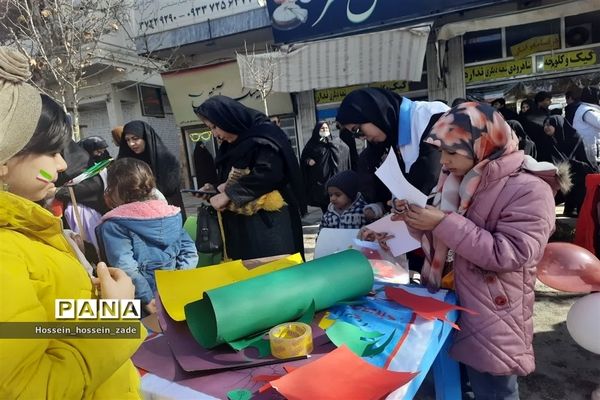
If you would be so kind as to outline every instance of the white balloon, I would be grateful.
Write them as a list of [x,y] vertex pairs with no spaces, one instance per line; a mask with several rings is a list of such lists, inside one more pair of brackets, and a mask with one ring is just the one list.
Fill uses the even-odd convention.
[[576,343],[587,350],[600,355],[600,293],[594,293],[581,298],[575,302],[569,311],[567,317],[567,328],[571,336]]

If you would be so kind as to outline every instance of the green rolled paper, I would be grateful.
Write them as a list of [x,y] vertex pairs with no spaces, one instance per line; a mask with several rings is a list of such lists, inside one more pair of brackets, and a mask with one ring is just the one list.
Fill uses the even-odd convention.
[[195,339],[204,347],[209,349],[226,342],[231,342],[282,323],[294,320],[306,312],[314,299],[316,311],[325,309],[341,301],[348,300],[365,295],[372,289],[374,278],[370,263],[363,254],[355,250],[348,250],[292,267],[205,292],[202,299],[185,305],[186,319],[190,330]]

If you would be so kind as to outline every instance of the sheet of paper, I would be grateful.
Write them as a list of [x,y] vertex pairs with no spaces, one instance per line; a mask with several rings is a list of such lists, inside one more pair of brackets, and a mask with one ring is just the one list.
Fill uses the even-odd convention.
[[398,256],[421,247],[421,242],[411,236],[405,223],[401,221],[391,221],[391,215],[387,215],[365,227],[379,233],[387,233],[395,237],[387,241],[387,243],[393,256],[397,257]]
[[425,207],[427,200],[427,196],[408,182],[402,173],[396,157],[393,151],[390,151],[386,159],[376,171],[375,174],[385,185],[397,199],[407,200],[411,204],[415,204],[421,207]]
[[322,257],[352,248],[353,241],[357,236],[359,229],[346,229],[322,228],[318,235],[315,246],[314,259]]
[[273,262],[248,270],[240,260],[233,261],[217,265],[187,270],[165,271],[157,270],[155,274],[157,284],[157,288],[164,306],[169,315],[176,321],[181,321],[185,320],[184,308],[186,304],[202,299],[203,292],[220,287],[299,264],[303,261],[299,253],[298,253]]
[[276,380],[270,382],[271,386],[288,399],[296,400],[303,399],[318,399],[322,400],[353,399],[378,400],[412,380],[417,373],[405,372],[393,372],[373,366],[351,352],[346,346],[342,346],[323,357],[307,364]]

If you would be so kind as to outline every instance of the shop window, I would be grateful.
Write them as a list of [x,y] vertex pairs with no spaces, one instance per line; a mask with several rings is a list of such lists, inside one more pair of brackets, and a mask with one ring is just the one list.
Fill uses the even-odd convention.
[[482,31],[466,33],[463,37],[464,55],[464,60],[465,64],[479,62],[488,60],[499,59],[503,57],[502,50],[502,33],[501,29],[491,29]]
[[512,56],[511,47],[532,38],[537,37],[555,34],[560,36],[560,19],[556,19],[552,20],[535,23],[514,26],[506,28],[506,52],[507,56]]
[[575,47],[595,43],[600,43],[600,11],[597,11],[564,18],[565,20],[565,41],[566,47]]

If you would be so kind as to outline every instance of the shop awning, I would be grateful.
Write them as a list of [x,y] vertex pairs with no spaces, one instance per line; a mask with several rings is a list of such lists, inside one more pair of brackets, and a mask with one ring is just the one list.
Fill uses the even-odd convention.
[[481,18],[451,23],[445,25],[440,28],[437,37],[438,40],[448,40],[452,38],[463,34],[469,32],[519,25],[543,21],[600,10],[600,0],[579,0],[577,1],[571,1],[557,5],[546,7],[535,8],[526,11],[522,10],[516,11],[509,14],[487,18]]
[[237,58],[242,85],[247,88],[256,88],[269,79],[260,79],[266,75],[274,76],[272,91],[277,92],[294,92],[394,80],[421,81],[423,64],[430,27],[428,24],[417,27],[404,28],[319,41],[291,46],[289,52],[280,51],[247,56],[238,54]]

